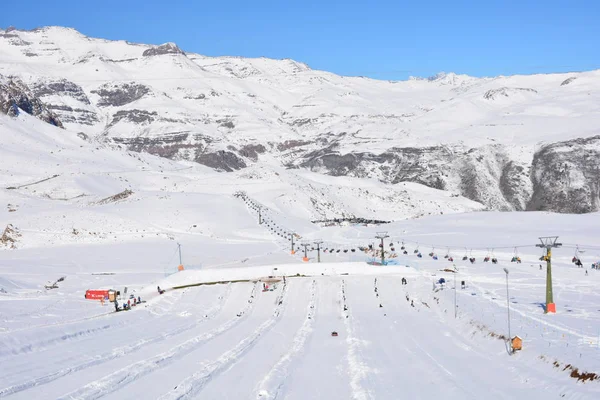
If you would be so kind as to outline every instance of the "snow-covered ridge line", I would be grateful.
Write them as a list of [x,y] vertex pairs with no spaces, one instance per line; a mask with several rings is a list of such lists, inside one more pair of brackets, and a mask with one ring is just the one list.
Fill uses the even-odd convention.
[[[120,146],[134,152],[143,152],[178,161],[191,161],[223,172],[278,168],[305,170],[330,176],[368,178],[390,185],[409,182],[464,197],[495,210],[547,210],[583,213],[600,209],[600,198],[594,183],[598,174],[586,160],[599,158],[597,143],[600,93],[600,71],[477,78],[445,72],[430,78],[393,82],[341,76],[328,72],[313,70],[294,60],[230,57],[209,57],[186,52],[170,42],[155,46],[89,38],[71,29],[51,27],[31,31],[10,30],[0,35],[0,74],[23,83],[1,109],[14,115],[21,105],[44,120],[60,124],[86,141]],[[291,176],[281,176],[281,180],[293,186],[296,182]],[[343,196],[373,196],[353,190]],[[395,194],[374,196],[389,203]],[[324,209],[314,195],[316,213]],[[0,100],[9,90],[0,88]],[[564,160],[556,161],[571,148]],[[302,187],[304,193],[315,189]]]

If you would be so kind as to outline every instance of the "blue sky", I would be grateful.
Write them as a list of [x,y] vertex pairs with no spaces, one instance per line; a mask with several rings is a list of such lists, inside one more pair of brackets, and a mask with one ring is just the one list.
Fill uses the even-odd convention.
[[58,25],[72,27],[89,36],[156,44],[173,41],[184,50],[209,55],[234,55],[254,57],[289,58],[305,62],[313,68],[326,70],[345,75],[361,75],[384,79],[405,79],[409,76],[429,76],[441,71],[463,73],[476,76],[486,76],[574,71],[600,68],[600,0],[582,0],[519,0],[434,0],[424,1],[376,0],[368,1],[338,0],[268,1],[264,0],[198,1],[111,0],[97,1],[30,0],[26,3],[10,0],[1,6],[0,27],[15,26],[24,30],[47,25]]

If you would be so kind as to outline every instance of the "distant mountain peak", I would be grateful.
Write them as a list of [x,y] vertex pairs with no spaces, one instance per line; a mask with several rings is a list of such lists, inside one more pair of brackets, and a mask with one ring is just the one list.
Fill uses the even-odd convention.
[[144,51],[142,55],[147,57],[152,56],[168,54],[179,54],[186,55],[175,43],[171,42],[167,42],[158,46],[153,47]]
[[418,81],[426,81],[436,83],[443,85],[460,85],[466,81],[472,80],[476,78],[463,74],[458,74],[451,72],[448,73],[444,72],[440,72],[433,75],[425,78],[421,77],[415,77],[413,76],[409,77],[409,80]]

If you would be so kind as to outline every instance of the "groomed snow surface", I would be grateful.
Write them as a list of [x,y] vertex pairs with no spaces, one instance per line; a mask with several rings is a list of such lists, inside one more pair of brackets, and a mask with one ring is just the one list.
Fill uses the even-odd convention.
[[[0,377],[0,397],[20,399],[43,398],[78,399],[111,398],[300,399],[559,398],[594,399],[600,395],[599,381],[580,382],[562,369],[568,364],[588,372],[600,371],[598,271],[579,269],[569,264],[571,250],[555,251],[554,285],[558,314],[543,315],[545,271],[540,271],[535,248],[521,249],[522,264],[514,264],[502,253],[493,253],[502,260],[497,266],[480,261],[486,251],[475,250],[479,262],[473,265],[439,259],[405,257],[410,266],[376,266],[343,260],[350,256],[322,255],[326,263],[316,264],[314,251],[308,264],[288,254],[284,239],[271,239],[277,255],[257,254],[254,266],[243,266],[253,259],[223,266],[164,273],[163,261],[177,251],[174,241],[150,239],[118,244],[74,245],[0,252],[0,285],[8,292],[0,296],[1,315],[0,356],[4,371]],[[497,215],[516,221],[520,214],[480,213],[476,219],[471,215],[453,217],[455,232],[443,232],[450,220],[437,217],[401,224],[420,236],[411,226],[419,225],[434,240],[445,240],[447,233],[480,243]],[[124,286],[147,301],[128,312],[113,313],[113,306],[82,298],[86,288],[111,288],[123,290]],[[503,267],[509,268],[512,333],[524,338],[524,350],[509,356],[505,342],[489,334],[507,335],[506,288]],[[458,267],[457,282],[465,280],[466,288],[456,290],[459,317],[454,319],[454,274],[441,269]],[[58,289],[44,291],[40,286],[48,277],[67,276]],[[265,293],[259,278],[288,276]],[[547,217],[551,228],[565,216],[534,214],[529,219],[541,222]],[[364,232],[371,228],[350,227],[343,234]],[[222,281],[233,281],[178,289],[172,287]],[[183,247],[189,253],[200,254],[189,241]],[[599,216],[580,228],[589,233]],[[390,224],[390,233],[401,233],[400,224]],[[445,289],[433,283],[443,276],[447,282]],[[156,293],[157,284],[168,290],[161,296]],[[268,265],[271,258],[286,261]],[[177,255],[167,263],[177,265]],[[469,231],[481,234],[471,238]]]

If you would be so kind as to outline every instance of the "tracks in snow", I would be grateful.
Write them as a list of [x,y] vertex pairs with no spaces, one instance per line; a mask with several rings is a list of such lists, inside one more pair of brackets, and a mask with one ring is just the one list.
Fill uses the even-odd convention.
[[180,382],[174,389],[160,397],[161,400],[174,399],[184,399],[191,398],[198,394],[205,386],[209,382],[219,374],[232,366],[257,343],[260,337],[271,329],[279,320],[282,312],[285,306],[284,299],[287,292],[287,283],[284,283],[282,291],[276,301],[277,304],[274,311],[273,316],[263,323],[250,335],[241,340],[235,347],[224,353],[215,361],[207,364],[199,371]]
[[290,366],[292,362],[302,351],[308,338],[312,333],[317,300],[316,281],[313,279],[310,289],[310,298],[305,321],[294,337],[291,348],[284,354],[259,383],[257,386],[256,398],[272,400],[277,398],[281,394],[284,383],[289,374]]
[[167,351],[141,361],[131,364],[100,379],[91,382],[76,391],[67,394],[61,397],[61,399],[96,399],[113,392],[146,375],[171,363],[232,328],[241,322],[246,315],[253,309],[255,303],[254,300],[258,285],[256,283],[253,288],[248,302],[241,312],[235,317],[214,329],[194,337],[174,347]]
[[203,318],[198,320],[193,324],[181,327],[151,338],[146,339],[142,339],[130,345],[120,347],[101,355],[97,356],[92,359],[64,369],[5,388],[0,390],[0,398],[20,392],[25,390],[52,382],[68,374],[73,373],[117,359],[143,348],[148,345],[162,341],[192,329],[202,323],[212,319],[218,315],[231,292],[231,285],[229,285],[225,293],[219,297],[220,302],[206,312]]
[[352,317],[346,303],[346,296],[345,281],[342,279],[340,292],[342,308],[341,315],[345,325],[346,333],[348,371],[350,378],[350,383],[353,400],[366,400],[374,398],[370,391],[364,388],[361,381],[368,376],[370,369],[362,360],[360,353],[360,349],[361,345],[360,340],[356,336],[352,322]]

